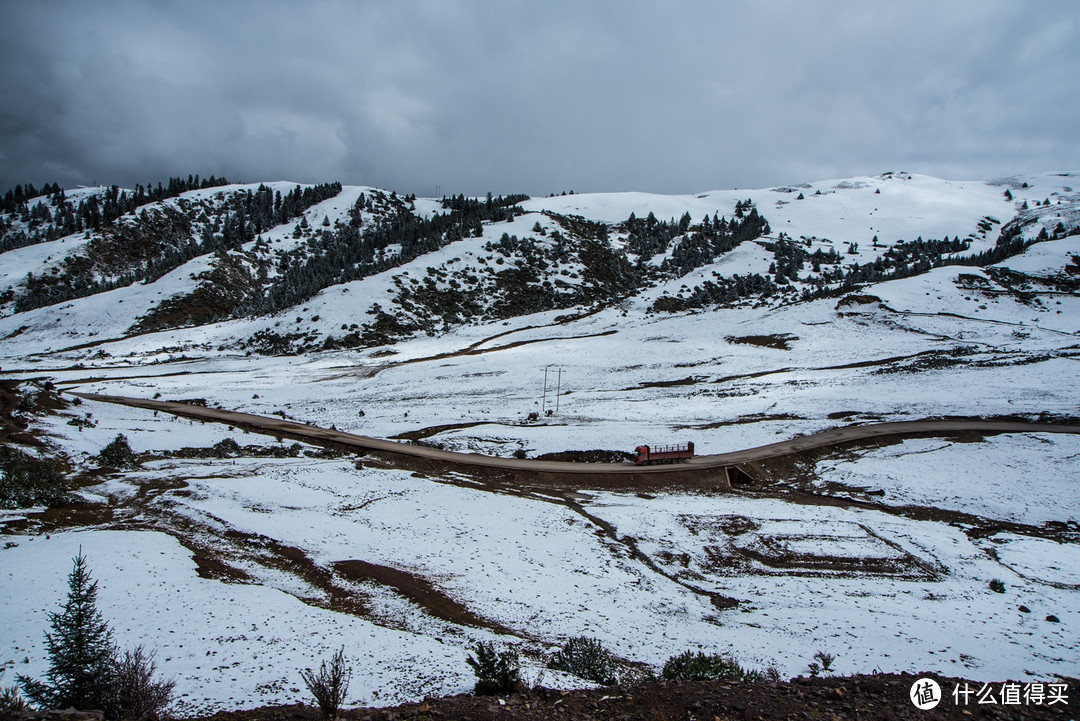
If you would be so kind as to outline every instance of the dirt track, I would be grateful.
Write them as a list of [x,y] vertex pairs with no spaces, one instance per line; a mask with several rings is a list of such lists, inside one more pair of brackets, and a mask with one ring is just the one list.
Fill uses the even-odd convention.
[[407,456],[447,465],[563,475],[613,474],[656,475],[720,469],[743,463],[764,460],[806,450],[874,438],[920,435],[945,435],[968,431],[987,433],[1030,432],[1080,434],[1080,425],[1055,424],[975,419],[907,421],[847,426],[757,447],[725,453],[699,456],[678,465],[639,466],[627,463],[577,463],[557,461],[523,460],[454,452],[369,437],[282,419],[201,406],[177,401],[163,401],[97,394],[70,392],[83,399],[118,404],[164,412],[203,421],[229,424],[257,432],[331,444],[353,450]]

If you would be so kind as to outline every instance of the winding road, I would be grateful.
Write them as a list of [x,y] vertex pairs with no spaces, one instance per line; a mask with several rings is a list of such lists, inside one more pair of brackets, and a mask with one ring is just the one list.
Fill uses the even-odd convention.
[[826,447],[842,443],[886,437],[921,435],[945,435],[968,431],[984,433],[1063,433],[1080,434],[1080,425],[977,419],[925,420],[876,423],[841,427],[752,448],[718,454],[702,455],[675,465],[638,466],[631,463],[583,463],[516,459],[450,451],[370,437],[278,418],[208,407],[177,401],[165,401],[67,391],[68,394],[92,401],[105,402],[158,411],[202,421],[228,424],[256,432],[331,444],[357,451],[395,454],[453,466],[575,476],[598,474],[649,476],[721,469],[749,462],[765,460],[801,451]]

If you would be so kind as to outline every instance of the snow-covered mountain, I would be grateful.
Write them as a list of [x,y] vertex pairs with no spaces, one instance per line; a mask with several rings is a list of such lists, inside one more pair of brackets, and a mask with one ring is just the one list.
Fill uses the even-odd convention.
[[[113,188],[86,189],[25,200],[21,211],[0,216],[0,248],[13,248],[0,254],[0,339],[19,339],[8,357],[80,346],[110,355],[123,346],[154,356],[165,348],[276,353],[384,345],[394,340],[554,309],[594,310],[616,303],[631,304],[641,312],[667,312],[751,305],[775,306],[950,264],[985,265],[1019,253],[1027,243],[1080,233],[1080,211],[1071,173],[1052,173],[982,182],[955,182],[898,172],[877,176],[748,191],[718,191],[680,197],[630,193],[567,195],[547,198],[417,199],[367,187],[327,185],[311,188],[283,182],[202,188],[141,205],[111,221],[82,221],[87,201],[132,197],[136,192]],[[78,216],[80,231],[50,240],[55,235],[60,216]],[[112,342],[144,335],[136,345]]]

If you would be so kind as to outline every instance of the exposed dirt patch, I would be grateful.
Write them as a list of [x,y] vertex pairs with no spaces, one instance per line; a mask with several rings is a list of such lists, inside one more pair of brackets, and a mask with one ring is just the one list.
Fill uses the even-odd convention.
[[846,296],[839,301],[835,308],[836,310],[865,305],[870,305],[882,302],[882,299],[876,296],[867,294],[864,295],[854,294]]
[[[749,379],[790,372],[798,369],[790,367],[785,367],[777,369],[767,370],[744,374],[740,374],[722,377],[714,381],[715,385],[735,380]],[[809,369],[813,371],[818,369]]]
[[360,560],[346,560],[332,563],[334,570],[349,581],[357,582],[370,581],[391,588],[435,617],[456,624],[489,629],[513,636],[513,631],[495,622],[482,618],[471,612],[468,608],[451,598],[423,577],[400,570]]
[[27,513],[25,518],[5,522],[0,531],[5,534],[34,533],[48,533],[70,528],[108,527],[116,521],[116,508],[104,504],[79,502],[50,507],[40,512]]
[[799,338],[789,334],[773,334],[771,335],[753,335],[736,337],[731,335],[724,338],[727,342],[735,344],[744,344],[783,350],[791,350],[790,344]]
[[[476,721],[593,721],[604,718],[625,721],[670,721],[689,719],[732,721],[779,719],[860,719],[870,721],[922,721],[927,718],[964,720],[974,718],[1068,719],[1077,716],[1079,680],[1066,678],[1068,702],[1050,705],[978,705],[974,696],[968,706],[956,705],[951,692],[961,683],[978,692],[983,683],[926,673],[917,675],[886,674],[821,678],[798,678],[774,683],[722,680],[691,682],[661,682],[562,692],[543,688],[501,697],[462,695],[433,699],[387,708],[358,708],[343,712],[342,718],[357,721],[402,721],[406,719],[456,719]],[[314,707],[295,705],[214,714],[198,721],[314,721],[322,717]],[[910,688],[919,678],[933,678],[940,686],[944,698],[934,711],[921,711],[910,702]],[[1000,694],[1001,683],[993,684],[993,693]]]
[[673,426],[673,430],[707,430],[729,426],[771,421],[802,420],[806,420],[804,417],[790,414],[767,414],[760,413],[741,416],[733,420],[696,425],[679,425]]
[[58,393],[52,382],[28,382],[4,380],[0,382],[0,443],[11,443],[41,448],[45,445],[35,432],[30,427],[30,416],[54,414],[68,407],[68,403]]
[[196,564],[197,575],[206,579],[237,583],[250,583],[252,580],[249,574],[228,564],[204,547],[194,547],[190,543],[185,546],[192,551],[193,560]]
[[411,431],[404,432],[390,437],[391,439],[398,440],[418,441],[438,434],[447,431],[473,427],[483,425],[488,422],[482,421],[476,421],[474,422],[467,422],[438,425]]
[[[689,385],[693,385],[703,381],[702,377],[689,376],[682,379],[663,381],[642,382],[636,388],[655,388],[672,387]],[[634,388],[626,388],[625,390],[634,390]]]
[[800,368],[788,367],[723,377],[712,382],[718,384],[738,380],[757,378],[777,374],[781,374],[796,371],[826,371],[856,369],[878,366],[886,367],[899,362],[922,357],[938,355],[945,351],[930,350],[908,355],[866,360],[830,366]]

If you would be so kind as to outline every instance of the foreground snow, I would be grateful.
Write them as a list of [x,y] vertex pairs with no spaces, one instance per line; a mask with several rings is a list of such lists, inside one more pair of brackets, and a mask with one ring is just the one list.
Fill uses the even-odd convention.
[[[404,472],[354,469],[348,462],[301,460],[164,461],[101,488],[114,503],[152,478],[187,479],[186,492],[166,498],[171,513],[207,527],[219,526],[300,549],[324,569],[341,560],[360,559],[422,575],[478,616],[513,630],[511,637],[435,619],[391,590],[371,583],[358,586],[373,616],[362,618],[319,608],[320,591],[293,575],[250,563],[247,584],[199,578],[191,553],[170,536],[148,531],[84,530],[41,536],[8,536],[2,559],[5,663],[37,677],[45,671],[43,636],[48,614],[63,596],[71,557],[82,547],[101,586],[100,605],[122,644],[155,647],[162,671],[176,677],[185,710],[194,711],[296,701],[306,697],[297,673],[344,646],[355,671],[349,703],[380,704],[469,690],[472,680],[465,658],[475,640],[494,640],[539,653],[575,634],[593,636],[624,658],[659,667],[667,657],[689,648],[733,652],[749,666],[775,665],[785,677],[799,674],[817,649],[835,654],[839,672],[929,670],[976,679],[1046,678],[1080,671],[1080,652],[1071,640],[1080,616],[1076,546],[1009,534],[971,539],[960,528],[873,511],[801,505],[739,496],[585,494],[582,513],[551,499],[505,495],[413,477]],[[719,611],[702,591],[739,599],[740,607]],[[664,575],[631,556],[624,539],[632,538]],[[898,482],[913,479],[921,468],[892,470]],[[969,494],[966,508],[980,511],[978,493]],[[1003,580],[1006,594],[990,591],[991,579]],[[613,535],[604,534],[595,518],[614,526]],[[1017,515],[1026,523],[1041,517],[1036,512]],[[1016,450],[1006,438],[999,451]]]
[[2,551],[4,582],[0,597],[3,601],[5,666],[39,679],[46,671],[43,631],[49,629],[47,615],[65,596],[70,559],[82,549],[99,584],[99,609],[112,624],[118,644],[125,647],[141,644],[157,651],[158,666],[164,675],[175,677],[178,702],[185,713],[207,712],[250,705],[295,702],[304,695],[298,669],[316,666],[344,644],[355,663],[356,675],[350,704],[388,703],[425,694],[449,694],[464,691],[465,649],[459,644],[445,644],[424,635],[387,629],[355,617],[317,609],[284,592],[258,585],[227,584],[198,577],[190,553],[167,535],[152,532],[82,531],[43,537],[10,537],[7,542],[19,545]]

